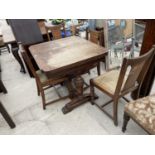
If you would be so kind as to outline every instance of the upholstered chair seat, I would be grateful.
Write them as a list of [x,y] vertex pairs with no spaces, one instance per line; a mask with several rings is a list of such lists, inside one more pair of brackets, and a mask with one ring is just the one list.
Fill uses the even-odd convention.
[[133,119],[141,126],[147,131],[151,134],[155,134],[155,95],[151,96],[149,96],[144,98],[133,101],[127,104],[126,103],[125,109],[125,113],[126,113]]
[[48,79],[46,75],[40,70],[36,71],[36,73],[38,76],[41,82],[42,83],[46,82]]
[[119,75],[120,71],[118,70],[113,70],[111,71],[110,71],[97,77],[93,79],[93,81],[96,85],[102,89],[105,89],[107,91],[109,92],[107,93],[114,94],[118,80]]

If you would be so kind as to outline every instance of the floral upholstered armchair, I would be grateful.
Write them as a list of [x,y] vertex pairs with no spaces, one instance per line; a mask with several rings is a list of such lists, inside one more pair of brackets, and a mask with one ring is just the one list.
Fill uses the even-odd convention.
[[151,95],[153,96],[148,96],[131,102],[127,104],[126,104],[124,112],[124,121],[122,129],[123,132],[125,132],[127,124],[130,118],[131,118],[137,123],[147,132],[150,134],[151,134],[155,135],[155,95]]

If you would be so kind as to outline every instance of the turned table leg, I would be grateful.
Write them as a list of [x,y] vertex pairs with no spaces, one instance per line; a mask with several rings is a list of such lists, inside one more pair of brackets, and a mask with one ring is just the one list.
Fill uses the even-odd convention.
[[83,91],[84,81],[82,77],[81,76],[77,76],[75,79],[75,84],[78,97],[82,96],[83,95]]
[[66,83],[67,88],[69,92],[69,98],[72,99],[76,96],[76,93],[72,83],[72,79],[68,79],[68,81]]

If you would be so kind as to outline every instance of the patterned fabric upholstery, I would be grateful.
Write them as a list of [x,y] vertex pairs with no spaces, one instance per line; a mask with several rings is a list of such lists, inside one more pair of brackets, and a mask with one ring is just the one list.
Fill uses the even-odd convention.
[[138,123],[145,129],[150,133],[153,134],[155,134],[155,95],[151,95],[153,96],[150,96],[140,99],[133,101],[127,104],[126,104],[125,108],[125,112]]

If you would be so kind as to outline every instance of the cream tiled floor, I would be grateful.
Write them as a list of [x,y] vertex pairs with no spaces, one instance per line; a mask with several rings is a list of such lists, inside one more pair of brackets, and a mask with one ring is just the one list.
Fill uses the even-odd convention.
[[[10,52],[10,54],[6,52],[1,55],[0,57],[2,68],[2,78],[6,87],[9,93],[7,94],[0,93],[0,99],[13,119],[16,124],[16,128],[11,130],[0,114],[0,134],[79,134],[87,134],[91,135],[98,134],[102,135],[113,134],[122,134],[121,129],[123,118],[123,110],[125,103],[123,100],[120,100],[119,107],[119,123],[118,128],[114,126],[112,121],[102,112],[95,106],[92,106],[89,102],[77,108],[68,114],[64,115],[61,110],[64,105],[70,100],[66,99],[48,106],[46,110],[42,110],[41,97],[37,97],[37,92],[35,82],[33,78],[30,78],[28,74],[23,74],[19,72],[20,66],[14,58]],[[128,128],[125,134],[146,134],[142,129],[131,120],[128,125]],[[99,98],[97,101],[98,103],[102,103],[109,99],[106,95],[98,91],[96,91]],[[91,70],[91,75],[86,74],[84,77],[87,82],[90,78],[96,76],[96,69]],[[57,97],[55,93],[52,88],[48,93],[48,97],[51,98]],[[106,109],[111,110],[110,106]],[[65,88],[63,91],[66,92]]]

